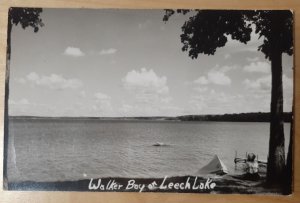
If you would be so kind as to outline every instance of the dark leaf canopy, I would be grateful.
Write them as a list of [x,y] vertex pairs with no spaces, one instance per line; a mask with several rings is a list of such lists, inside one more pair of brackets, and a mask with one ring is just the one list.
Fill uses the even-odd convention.
[[261,11],[239,10],[173,10],[167,9],[165,13],[163,20],[167,22],[173,14],[178,13],[185,15],[189,13],[189,17],[185,22],[182,27],[181,41],[183,44],[182,51],[188,51],[190,57],[193,59],[197,58],[199,54],[213,55],[217,48],[225,46],[228,37],[246,44],[251,38],[252,29],[254,28],[256,33],[258,33],[260,37],[264,37],[264,41],[262,45],[258,47],[258,50],[263,52],[268,59],[269,59],[271,50],[274,49],[274,42],[276,42],[276,48],[282,53],[284,52],[291,55],[293,52],[293,37],[292,30],[293,24],[292,13],[289,11]]
[[260,37],[264,37],[263,44],[258,47],[258,50],[263,52],[267,59],[271,57],[272,50],[276,49],[282,53],[286,53],[289,55],[293,55],[293,14],[291,11],[283,10],[275,10],[273,11],[256,11],[254,15],[250,16],[249,18],[255,25],[255,32],[259,34]]
[[11,25],[16,25],[21,24],[22,28],[24,29],[28,27],[32,27],[34,30],[34,32],[37,32],[41,26],[42,27],[44,25],[41,18],[40,17],[42,10],[41,8],[10,8],[9,13],[9,23],[11,23]]

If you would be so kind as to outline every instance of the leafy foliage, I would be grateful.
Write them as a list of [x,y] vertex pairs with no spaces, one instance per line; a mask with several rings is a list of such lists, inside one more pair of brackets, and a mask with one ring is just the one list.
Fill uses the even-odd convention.
[[270,59],[271,55],[269,54],[274,50],[272,49],[277,49],[281,53],[286,53],[291,56],[293,53],[293,16],[291,11],[276,10],[278,11],[256,11],[253,16],[249,16],[249,18],[256,26],[255,33],[259,34],[259,36],[264,38],[263,44],[258,47],[258,50],[263,52],[266,57]]
[[182,50],[187,51],[192,59],[196,59],[199,54],[213,55],[216,51],[217,48],[225,46],[228,41],[228,37],[246,44],[247,42],[251,40],[251,33],[254,28],[256,33],[261,37],[264,37],[263,44],[258,47],[258,50],[264,53],[266,58],[270,58],[271,52],[274,48],[274,44],[276,44],[276,49],[282,53],[293,54],[293,37],[292,30],[293,20],[291,11],[261,11],[239,10],[177,10],[166,9],[163,20],[168,21],[170,17],[176,13],[180,13],[184,15],[191,13],[193,14],[185,22],[182,27],[181,41],[183,44]]
[[42,10],[41,8],[10,8],[9,13],[9,23],[12,25],[16,25],[21,24],[22,28],[24,29],[28,27],[32,27],[34,30],[34,32],[38,32],[38,31],[40,27],[44,26],[44,25],[41,18],[40,17]]

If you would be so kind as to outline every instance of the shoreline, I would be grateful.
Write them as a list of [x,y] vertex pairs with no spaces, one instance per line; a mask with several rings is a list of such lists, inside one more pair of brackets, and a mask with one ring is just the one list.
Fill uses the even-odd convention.
[[258,181],[253,181],[243,180],[237,176],[227,175],[223,176],[210,177],[196,176],[177,176],[161,178],[107,178],[85,179],[74,181],[34,182],[36,181],[8,182],[6,190],[27,191],[70,191],[93,192],[156,192],[179,193],[195,193],[218,194],[282,194],[280,187],[267,188],[265,185],[265,177],[263,177]]
[[[81,116],[77,117],[65,116],[55,116],[51,117],[45,116],[21,115],[10,115],[8,119],[19,120],[23,119],[34,120],[44,120],[51,119],[55,120],[59,119],[70,120],[87,120],[110,121],[161,121],[159,122],[168,121],[174,121],[181,122],[179,121],[192,122],[206,121],[225,122],[270,122],[271,117],[270,112],[250,112],[244,113],[237,113],[215,114],[210,114],[188,115],[166,116],[119,116],[113,117],[109,116],[105,117],[97,117]],[[290,123],[292,118],[292,112],[284,112],[283,115],[284,122]]]

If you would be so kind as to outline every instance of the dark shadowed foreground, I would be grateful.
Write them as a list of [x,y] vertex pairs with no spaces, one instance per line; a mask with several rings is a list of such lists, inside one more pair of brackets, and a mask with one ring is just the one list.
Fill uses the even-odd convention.
[[[235,193],[248,194],[253,194],[282,193],[280,188],[267,188],[264,183],[265,182],[264,178],[259,181],[249,181],[243,180],[238,177],[234,177],[229,175],[222,176],[224,177],[210,178],[211,179],[200,177],[191,176],[173,177],[167,177],[164,182],[164,178],[139,178],[135,179],[125,178],[102,178],[101,182],[98,186],[98,179],[93,179],[92,184],[95,188],[91,189],[91,179],[86,179],[77,181],[49,182],[34,182],[30,181],[20,182],[12,182],[8,184],[8,190],[18,190],[29,191],[33,190],[56,191],[79,191],[102,192],[140,192],[141,188],[143,192],[167,192],[190,193],[206,193],[229,194]],[[151,187],[155,181],[155,187]],[[213,189],[209,187],[213,185]],[[100,185],[104,187],[101,189]]]

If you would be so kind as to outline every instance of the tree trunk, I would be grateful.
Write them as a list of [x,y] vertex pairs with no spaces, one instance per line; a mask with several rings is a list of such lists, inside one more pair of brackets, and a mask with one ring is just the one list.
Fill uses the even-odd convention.
[[[278,42],[275,36],[272,41],[271,61],[272,77],[271,104],[271,116],[270,129],[269,152],[268,156],[267,177],[267,183],[270,185],[275,185],[282,184],[282,179],[284,174],[285,162],[284,134],[283,123],[284,125],[283,118],[283,96],[282,73],[282,54],[279,47],[277,46]],[[276,29],[273,30],[275,33]]]
[[3,188],[6,189],[8,188],[7,173],[8,152],[8,148],[9,126],[8,103],[9,93],[9,82],[10,68],[11,48],[11,35],[12,25],[10,19],[8,21],[7,41],[7,45],[6,62],[6,66],[5,85],[5,99],[4,104],[5,102],[4,117],[4,148],[3,172]]
[[293,102],[292,113],[293,113],[291,122],[290,133],[290,140],[288,152],[287,159],[287,161],[285,169],[285,174],[283,193],[286,195],[288,195],[292,193],[293,187],[293,150],[293,142],[294,124],[294,104]]

